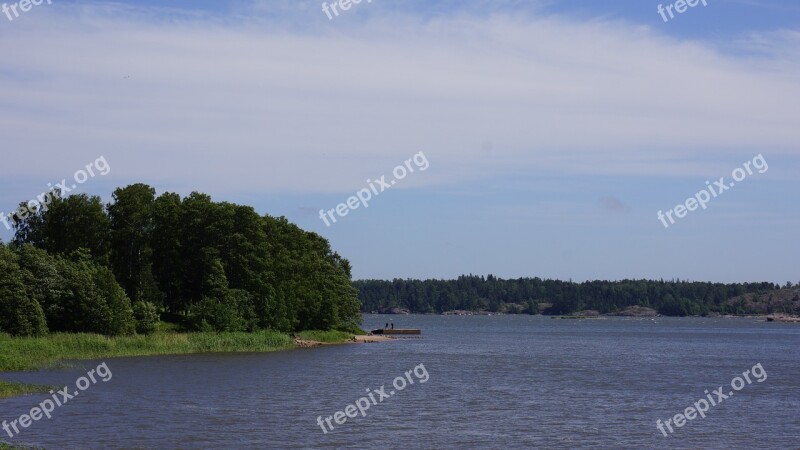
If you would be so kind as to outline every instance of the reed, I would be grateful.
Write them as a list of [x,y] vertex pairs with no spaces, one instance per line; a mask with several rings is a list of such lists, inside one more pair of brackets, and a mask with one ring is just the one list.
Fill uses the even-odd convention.
[[267,352],[295,348],[294,343],[288,335],[274,331],[261,331],[250,333],[180,333],[169,331],[160,331],[150,335],[143,335],[110,337],[92,334],[52,333],[44,337],[11,337],[5,334],[0,334],[0,372],[33,370],[57,366],[71,360],[85,360],[115,357],[182,354],[213,352]]
[[353,338],[353,333],[349,333],[345,332],[332,330],[328,331],[312,330],[297,333],[300,338],[306,340],[328,343],[340,343],[348,341]]

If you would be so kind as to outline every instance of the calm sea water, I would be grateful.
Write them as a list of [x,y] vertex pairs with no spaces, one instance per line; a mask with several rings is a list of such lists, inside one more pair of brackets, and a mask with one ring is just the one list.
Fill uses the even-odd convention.
[[[365,316],[365,327],[380,327],[391,320],[399,327],[422,327],[425,338],[375,344],[347,345],[264,354],[222,354],[105,360],[114,377],[106,383],[99,382],[54,412],[52,419],[35,422],[11,441],[51,448],[432,448],[800,448],[800,325],[758,322],[754,319],[659,318],[651,319],[563,320],[525,316],[460,317],[452,316]],[[727,396],[732,379],[760,362],[768,379],[747,386],[666,437],[656,428],[656,419],[666,421],[722,385]],[[385,384],[388,395],[394,379],[422,363],[429,379],[423,384],[414,372],[408,375],[415,382],[356,417],[324,434],[316,418],[330,416]],[[74,386],[77,378],[102,361],[80,363],[80,367],[56,371],[4,374],[4,379]],[[0,420],[13,420],[45,398],[46,394],[0,401]]]

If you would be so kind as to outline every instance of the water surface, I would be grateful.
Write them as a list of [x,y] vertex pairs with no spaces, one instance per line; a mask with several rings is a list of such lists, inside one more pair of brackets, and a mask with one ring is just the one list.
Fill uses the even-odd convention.
[[[114,378],[94,385],[53,413],[53,419],[37,421],[12,440],[52,448],[486,448],[799,448],[800,440],[800,325],[759,322],[755,319],[658,318],[654,319],[561,320],[527,316],[365,316],[365,327],[380,327],[391,320],[398,327],[420,327],[425,337],[377,344],[345,345],[263,354],[216,354],[105,360]],[[730,380],[760,362],[768,375],[764,382],[754,382],[665,438],[654,424],[680,413],[720,385],[730,392]],[[358,416],[324,434],[316,417],[330,416],[383,385],[389,393],[394,379],[422,363],[430,377],[424,384],[412,373],[414,383]],[[72,386],[76,379],[103,361],[90,361],[65,370],[4,374],[3,379]],[[0,401],[0,420],[13,420],[45,398],[46,394]]]

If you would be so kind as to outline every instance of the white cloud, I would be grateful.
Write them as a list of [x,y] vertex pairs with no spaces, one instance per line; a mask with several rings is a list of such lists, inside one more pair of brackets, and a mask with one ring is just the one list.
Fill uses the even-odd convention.
[[185,187],[213,193],[249,191],[350,192],[421,150],[430,158],[432,170],[402,186],[467,181],[478,177],[536,169],[560,173],[628,175],[680,175],[724,173],[731,165],[724,155],[796,155],[800,134],[795,117],[800,98],[800,73],[794,60],[797,33],[783,32],[783,39],[759,37],[740,44],[745,50],[762,49],[769,42],[769,55],[731,54],[698,42],[678,41],[624,22],[575,22],[563,17],[458,16],[421,21],[405,15],[373,15],[361,22],[341,17],[329,23],[319,10],[306,12],[322,25],[294,31],[250,21],[235,23],[199,15],[175,20],[151,20],[141,10],[109,5],[101,11],[61,7],[2,26],[0,37],[4,51],[0,67],[0,126],[6,158],[0,176],[57,180],[85,161],[105,154],[119,180]]

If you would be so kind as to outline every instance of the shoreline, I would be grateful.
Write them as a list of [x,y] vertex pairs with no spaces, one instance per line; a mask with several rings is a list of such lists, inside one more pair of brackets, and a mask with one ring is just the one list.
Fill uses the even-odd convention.
[[[213,353],[263,353],[353,343],[370,343],[387,341],[392,339],[334,331],[306,331],[291,335],[272,331],[261,331],[252,333],[191,333],[159,332],[149,335],[110,337],[92,334],[72,333],[55,333],[42,337],[15,338],[0,334],[0,346],[3,350],[0,360],[0,377],[4,373],[45,370],[64,366],[65,362],[112,358],[182,355]],[[0,378],[0,400],[45,392],[53,388],[49,386],[20,383]]]
[[596,316],[590,315],[577,315],[577,313],[558,315],[516,313],[509,313],[477,311],[479,312],[464,312],[454,313],[450,312],[440,313],[411,313],[395,314],[366,312],[361,314],[367,315],[388,316],[453,316],[457,317],[470,316],[492,317],[495,316],[538,316],[544,318],[553,318],[560,319],[564,318],[587,319],[630,318],[703,318],[713,319],[715,318],[734,319],[763,319],[763,321],[788,323],[800,322],[800,315],[795,315],[780,313],[746,314],[720,314],[698,315],[675,316],[659,314],[651,315],[644,314],[640,315],[633,314],[605,313]]
[[297,348],[314,348],[322,346],[333,345],[368,343],[374,343],[390,341],[396,339],[388,336],[364,335],[353,335],[351,339],[341,342],[327,342],[295,338],[294,341]]
[[800,323],[800,316],[778,313],[775,313],[764,316],[767,322],[788,323]]

